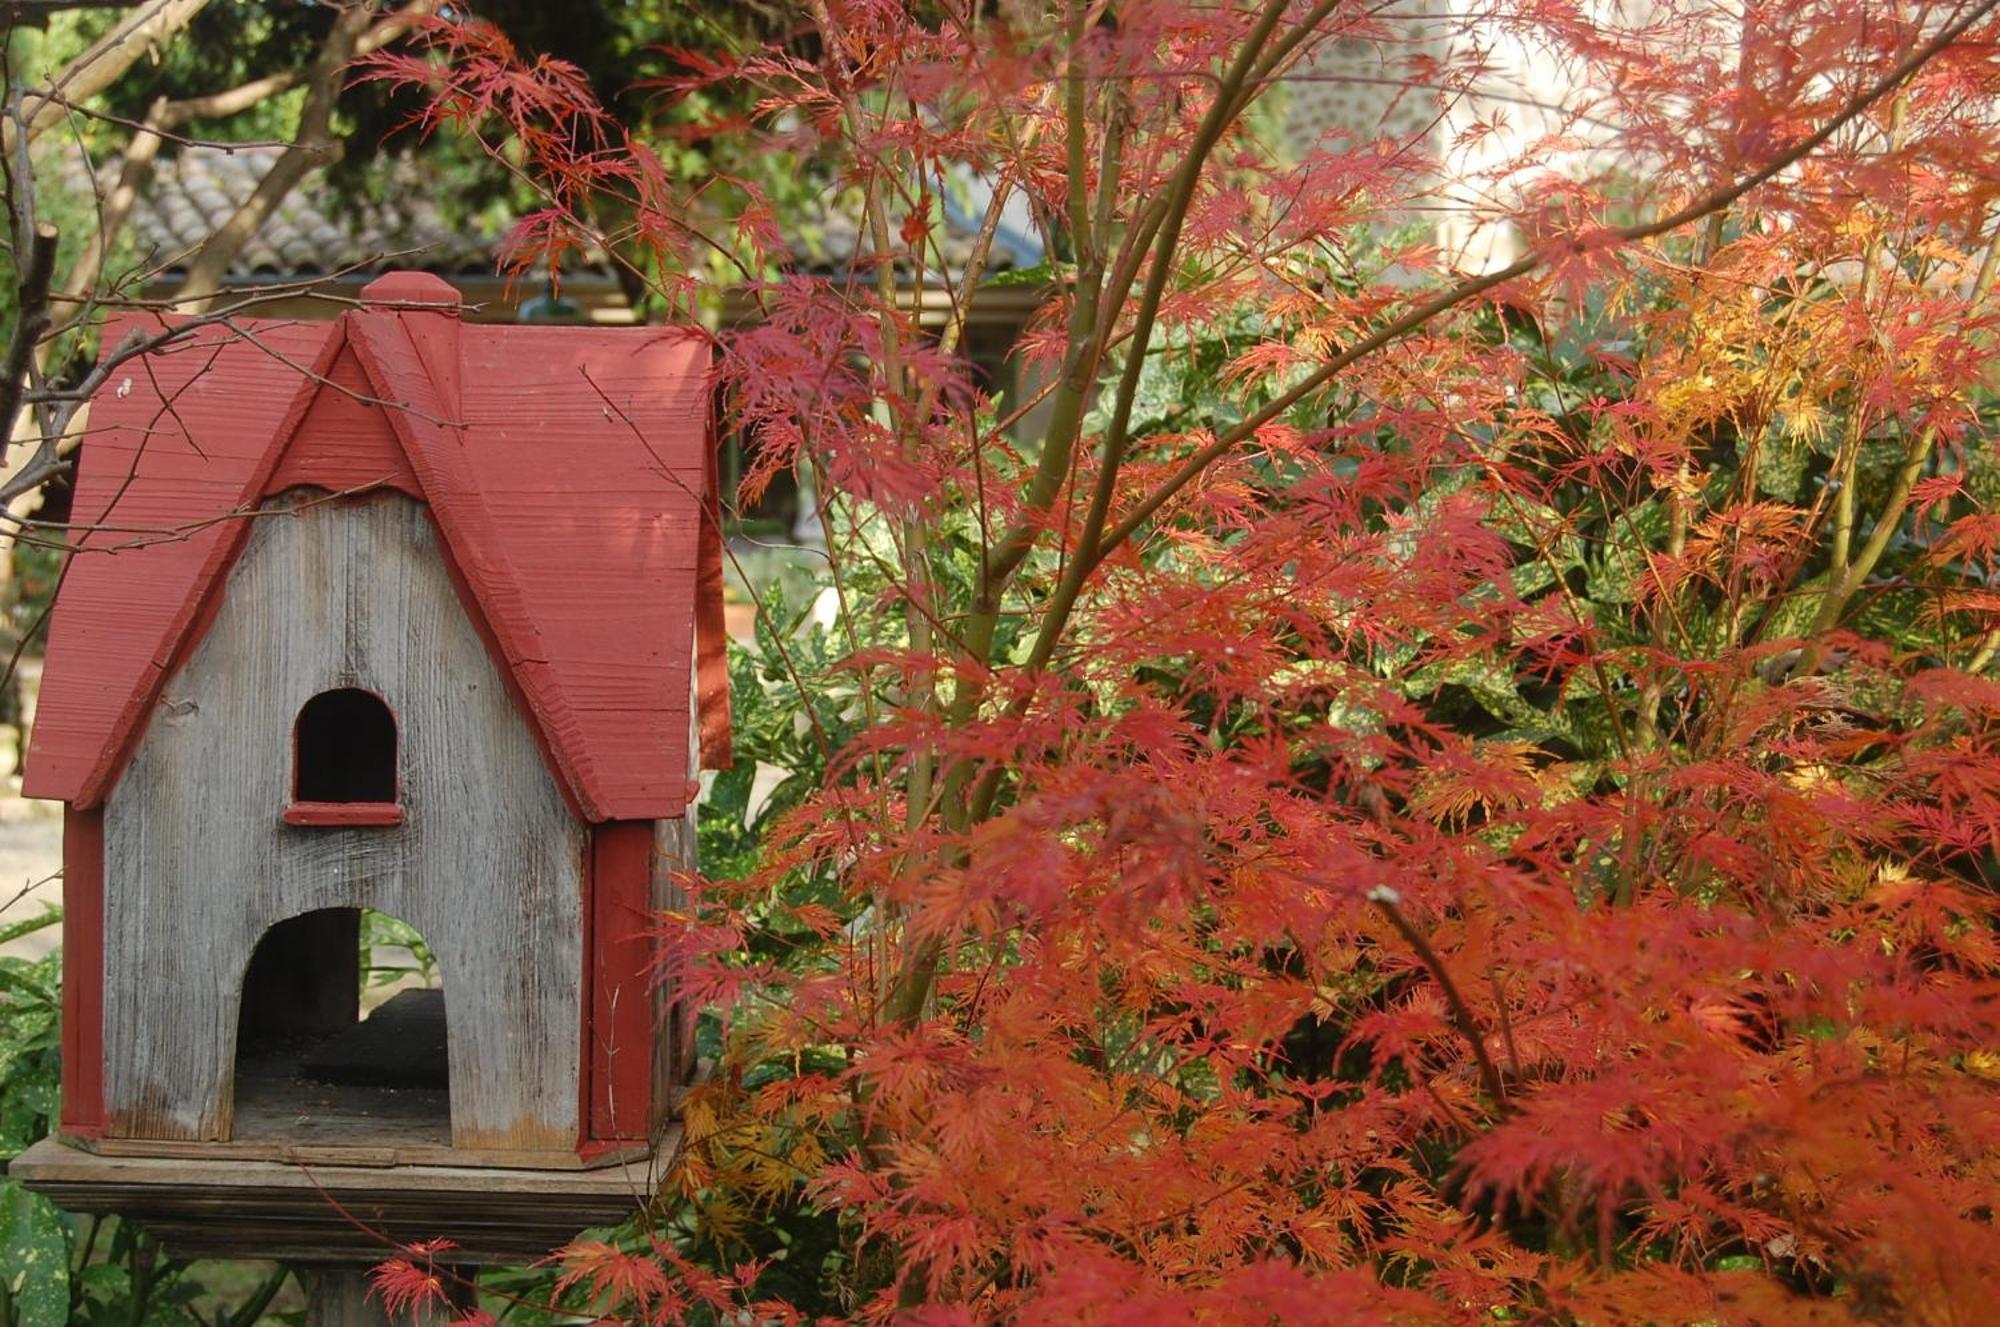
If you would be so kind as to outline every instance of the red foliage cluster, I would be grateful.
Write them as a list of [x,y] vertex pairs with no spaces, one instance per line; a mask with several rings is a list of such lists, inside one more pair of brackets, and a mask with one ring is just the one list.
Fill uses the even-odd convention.
[[[824,786],[771,823],[757,873],[703,883],[673,931],[673,977],[726,1016],[719,1074],[688,1102],[679,1186],[713,1248],[758,1247],[754,1226],[820,1213],[845,1241],[838,1293],[855,1317],[923,1323],[1981,1322],[2000,1299],[2000,950],[2000,698],[1994,516],[1983,508],[1995,169],[1993,28],[1980,6],[1654,4],[1613,24],[1558,4],[1476,4],[1426,30],[1408,95],[1476,107],[1458,142],[1513,145],[1487,171],[1525,244],[1520,261],[1461,276],[1421,226],[1440,190],[1418,137],[1330,136],[1291,163],[1271,152],[1256,98],[1316,56],[1412,44],[1404,12],[1325,3],[973,6],[829,0],[786,42],[696,58],[670,95],[736,90],[761,146],[861,218],[862,252],[834,279],[789,273],[767,178],[674,179],[561,69],[519,60],[489,28],[443,23],[429,58],[379,57],[386,75],[439,87],[438,113],[518,146],[551,202],[522,232],[523,265],[599,245],[692,309],[703,273],[735,272],[756,321],[720,337],[722,381],[755,448],[749,488],[808,456],[823,484],[847,659],[805,681],[774,632],[765,675],[803,687],[801,723],[827,738]],[[1056,260],[1018,384],[995,400],[958,358],[961,313],[987,273],[983,239],[947,251],[936,194],[955,165],[981,174],[1027,206]],[[662,1239],[639,1251],[580,1245],[565,1264],[603,1311],[663,1323],[731,1304],[782,1319],[767,1266],[721,1269]],[[1554,122],[1524,131],[1487,81],[1509,51],[1553,61],[1581,91]]]

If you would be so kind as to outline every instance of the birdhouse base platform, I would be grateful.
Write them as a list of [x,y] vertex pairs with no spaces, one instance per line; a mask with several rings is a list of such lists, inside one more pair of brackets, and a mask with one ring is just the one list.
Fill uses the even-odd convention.
[[146,1228],[176,1257],[259,1258],[306,1266],[350,1267],[381,1261],[400,1244],[439,1239],[452,1240],[450,1260],[458,1265],[516,1264],[542,1257],[586,1229],[619,1223],[645,1202],[658,1186],[656,1158],[670,1155],[678,1142],[679,1126],[672,1126],[656,1152],[644,1158],[592,1169],[532,1169],[436,1164],[373,1166],[236,1159],[104,1155],[45,1138],[11,1161],[7,1174],[71,1211],[117,1214]]

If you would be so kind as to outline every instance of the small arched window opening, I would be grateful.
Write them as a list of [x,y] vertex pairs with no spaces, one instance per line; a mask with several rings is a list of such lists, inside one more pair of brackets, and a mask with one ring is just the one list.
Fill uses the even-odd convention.
[[379,825],[400,823],[403,815],[398,801],[396,720],[385,701],[372,693],[355,688],[343,688],[315,694],[302,708],[295,723],[293,796],[284,818],[293,825]]
[[231,1137],[236,1142],[376,1147],[384,1144],[450,1146],[448,1026],[442,978],[421,935],[395,918],[354,908],[331,908],[295,916],[271,926],[260,939],[244,974],[238,1017]]

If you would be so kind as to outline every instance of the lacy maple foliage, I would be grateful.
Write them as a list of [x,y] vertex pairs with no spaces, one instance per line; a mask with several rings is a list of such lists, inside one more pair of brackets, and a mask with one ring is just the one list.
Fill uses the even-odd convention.
[[[737,688],[795,705],[754,756],[791,742],[797,769],[749,870],[695,882],[688,912],[665,919],[668,977],[723,1019],[716,1073],[692,1094],[657,1223],[565,1253],[565,1291],[600,1314],[647,1323],[851,1318],[916,1323],[1981,1323],[2000,1301],[2000,1023],[1994,845],[2000,826],[2000,526],[1990,390],[2000,75],[1989,3],[1468,3],[1418,29],[1408,9],[1293,0],[972,5],[815,0],[783,44],[691,53],[662,96],[730,108],[744,173],[686,181],[599,110],[572,70],[527,58],[476,21],[436,23],[428,54],[378,56],[375,74],[428,89],[432,114],[517,164],[548,202],[516,235],[521,269],[606,254],[673,311],[697,313],[725,283],[749,315],[717,335],[720,381],[751,458],[745,490],[809,462],[828,539],[830,626],[767,620]],[[1415,97],[1487,149],[1478,188],[1523,255],[1467,274],[1439,247],[1434,139],[1338,130],[1289,153],[1274,128],[1321,52],[1390,51]],[[1008,280],[1042,291],[1012,385],[983,382],[963,353],[967,312],[996,273],[995,231],[1025,214],[1050,259]],[[757,162],[820,188],[861,230],[854,259],[816,276]],[[1564,71],[1574,95],[1551,128],[1521,129],[1500,89],[1523,52]],[[420,1291],[407,1260],[384,1283]]]

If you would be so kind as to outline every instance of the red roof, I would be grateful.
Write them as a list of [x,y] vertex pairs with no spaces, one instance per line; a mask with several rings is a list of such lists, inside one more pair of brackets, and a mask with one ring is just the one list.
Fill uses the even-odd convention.
[[[727,762],[727,716],[706,344],[687,330],[459,325],[456,292],[435,277],[400,272],[371,283],[363,295],[376,303],[326,324],[257,319],[207,326],[115,370],[92,402],[73,510],[80,548],[70,561],[54,613],[23,793],[88,806],[103,800],[138,742],[163,684],[198,640],[263,497],[305,484],[345,493],[391,486],[427,503],[468,609],[536,728],[553,772],[587,821],[680,816],[689,802],[690,676],[697,636],[701,647],[701,740],[707,765]],[[106,330],[105,345],[115,345],[130,324]]]

